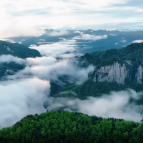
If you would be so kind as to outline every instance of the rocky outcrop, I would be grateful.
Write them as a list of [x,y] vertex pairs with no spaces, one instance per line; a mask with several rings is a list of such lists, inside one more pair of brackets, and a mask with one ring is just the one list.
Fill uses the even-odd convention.
[[138,84],[142,84],[143,82],[143,68],[140,64],[137,70],[136,75],[137,82]]
[[124,64],[119,64],[121,63],[115,62],[114,64],[106,66],[101,66],[101,67],[97,69],[97,68],[95,69],[94,74],[93,81],[96,82],[115,82],[119,84],[125,84],[127,80],[128,81],[131,82],[136,82],[138,84],[142,84],[143,82],[143,67],[142,65],[138,65],[135,70],[134,64],[133,66],[130,61],[126,61]]

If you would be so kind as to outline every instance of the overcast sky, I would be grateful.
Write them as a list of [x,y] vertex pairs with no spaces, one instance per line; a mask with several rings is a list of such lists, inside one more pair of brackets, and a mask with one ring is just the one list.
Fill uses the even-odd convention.
[[142,29],[143,25],[143,0],[0,0],[0,38],[5,38],[10,36],[31,35],[36,35],[42,33],[44,28],[62,29],[115,29],[113,28],[120,29]]

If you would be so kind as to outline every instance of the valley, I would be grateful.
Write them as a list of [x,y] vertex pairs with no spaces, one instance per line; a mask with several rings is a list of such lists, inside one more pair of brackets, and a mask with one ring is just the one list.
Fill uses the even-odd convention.
[[[83,52],[77,42],[65,40],[65,42],[51,43],[45,45],[41,44],[41,45],[27,47],[24,45],[16,43],[12,43],[4,41],[0,41],[0,75],[1,81],[0,90],[2,91],[1,102],[7,106],[3,106],[4,110],[8,109],[7,112],[2,112],[2,117],[0,123],[0,141],[3,142],[50,142],[54,139],[54,142],[71,142],[71,138],[76,135],[75,141],[82,142],[112,142],[116,142],[116,139],[120,143],[125,141],[131,143],[141,143],[142,133],[143,105],[143,43],[132,43],[127,46],[113,49],[112,47],[107,50],[98,50],[96,47],[94,52],[89,48],[87,53]],[[11,99],[9,90],[13,90]],[[79,137],[84,135],[85,139],[84,140]],[[88,136],[85,136],[87,131],[89,132]],[[95,135],[96,132],[100,132],[100,134]],[[118,137],[116,134],[118,131]]]

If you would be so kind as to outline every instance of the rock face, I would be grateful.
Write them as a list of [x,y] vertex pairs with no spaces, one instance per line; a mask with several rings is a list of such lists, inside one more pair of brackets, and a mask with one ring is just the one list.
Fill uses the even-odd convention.
[[115,82],[119,84],[125,84],[129,86],[129,87],[133,85],[135,86],[139,84],[143,84],[143,43],[133,43],[135,44],[128,45],[128,46],[121,49],[113,49],[105,51],[96,52],[91,54],[86,54],[81,58],[84,60],[89,64],[93,64],[95,67],[95,68],[94,72],[89,75],[90,79],[95,82],[108,82],[112,83]]
[[120,84],[124,84],[125,82],[126,76],[127,78],[128,71],[124,63],[123,65],[122,65],[117,62],[112,65],[104,66],[103,66],[95,72],[95,75],[93,80],[96,82],[96,81],[101,82],[116,82]]
[[127,80],[129,82],[134,82],[138,84],[142,84],[143,82],[143,66],[138,64],[136,68],[134,65],[131,65],[130,61],[128,61],[123,64],[119,64],[121,63],[115,62],[114,64],[106,66],[101,66],[100,68],[96,69],[95,68],[93,80],[95,82],[115,82],[119,84],[125,84]]
[[137,82],[138,84],[142,84],[143,82],[143,68],[140,64],[137,70],[136,75]]

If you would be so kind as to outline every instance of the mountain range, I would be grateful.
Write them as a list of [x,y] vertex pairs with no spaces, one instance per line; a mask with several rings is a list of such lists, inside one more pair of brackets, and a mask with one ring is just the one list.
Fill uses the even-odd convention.
[[90,96],[98,97],[105,93],[109,93],[112,91],[118,91],[127,89],[131,88],[137,91],[142,91],[143,87],[143,43],[135,43],[120,49],[110,49],[110,50],[91,53],[86,54],[80,57],[76,58],[82,63],[81,66],[85,66],[85,67],[91,64],[94,65],[94,71],[90,73],[87,81],[86,81],[81,85],[72,85],[68,87],[63,88],[62,90],[55,94],[55,97],[78,97],[82,99],[86,98]]
[[21,43],[27,46],[34,45],[40,45],[53,43],[57,43],[61,41],[67,42],[65,41],[72,40],[76,42],[77,43],[72,43],[75,44],[77,46],[80,53],[91,53],[97,51],[104,51],[110,49],[118,49],[126,46],[136,41],[137,42],[141,40],[143,40],[143,31],[128,31],[108,30],[94,30],[90,29],[86,30],[74,30],[60,31],[52,29],[46,29],[44,34],[38,36],[24,37],[13,37],[8,39],[10,39],[14,41],[14,42]]
[[[76,110],[82,105],[84,113],[93,107],[89,105],[94,103],[96,98],[97,102],[101,98],[103,103],[110,102],[108,101],[111,97],[109,93],[115,91],[121,91],[125,90],[130,93],[133,91],[127,89],[132,89],[141,93],[143,88],[143,43],[133,43],[127,46],[115,48],[109,47],[99,51],[95,48],[94,52],[88,48],[89,53],[84,54],[85,51],[80,55],[69,58],[77,61],[79,68],[85,68],[92,64],[94,70],[88,74],[88,78],[85,82],[78,84],[76,83],[68,81],[72,78],[65,74],[58,77],[61,82],[50,80],[50,95],[46,97],[45,102],[41,103],[44,110],[47,110],[47,113],[29,115],[10,127],[6,128],[0,130],[0,142],[4,143],[8,142],[32,142],[36,143],[43,142],[61,142],[65,143],[72,142],[74,137],[75,142],[88,142],[103,143],[107,142],[120,143],[142,143],[143,134],[142,133],[143,127],[142,123],[138,123],[111,118],[106,119],[94,116],[88,116],[84,114],[78,113],[81,110]],[[22,44],[5,42],[6,41],[0,41],[0,56],[10,55],[24,60],[29,57],[33,58],[38,57],[45,58],[36,50],[31,49]],[[126,117],[130,116],[139,115],[139,120],[143,113],[142,109],[143,101],[143,95],[139,94],[140,98],[126,97],[122,91],[119,95],[121,97],[114,100],[121,100],[121,106],[123,106],[122,110],[119,110],[123,115],[129,112]],[[22,70],[27,66],[13,62],[0,64],[0,76],[1,78],[6,75],[13,75],[17,72]],[[70,39],[74,35],[78,36],[80,34],[72,31]],[[31,100],[25,103],[30,107],[32,104]],[[102,104],[99,104],[99,112],[102,112]],[[105,34],[105,31],[100,30],[98,34]],[[36,107],[34,109],[39,105],[40,99],[39,97],[39,101],[35,103]],[[52,57],[52,59],[59,61],[63,58],[57,59]],[[117,35],[121,31],[114,31]],[[132,112],[129,110],[136,110],[139,112]],[[36,88],[34,88],[33,93],[36,93]],[[112,31],[106,31],[108,35]],[[54,69],[52,75],[57,72]],[[40,84],[46,84],[43,80]],[[62,110],[69,110],[75,112],[64,111]],[[106,110],[105,115],[110,113]],[[25,98],[20,98],[20,104],[22,100]],[[117,102],[112,105],[119,109],[115,105]],[[126,102],[122,101],[122,96]],[[128,106],[128,100],[131,105]],[[41,90],[37,93],[40,95]],[[111,106],[110,111],[114,108]],[[86,31],[88,35],[90,31]],[[104,94],[104,98],[100,97]],[[51,110],[59,110],[57,111],[49,111]],[[28,96],[27,91],[26,92],[26,96]],[[90,100],[89,104],[86,103]],[[49,64],[48,62],[43,64]],[[135,104],[137,108],[134,107]],[[109,96],[109,99],[106,97]]]
[[[105,51],[99,51],[91,53],[84,54],[83,56],[78,56],[74,58],[79,61],[81,67],[87,67],[88,65],[92,65],[94,66],[94,70],[93,72],[89,74],[88,80],[86,81],[81,85],[67,84],[67,82],[66,82],[66,86],[60,85],[52,81],[51,84],[51,96],[56,97],[78,97],[82,99],[90,96],[94,96],[96,97],[100,96],[105,93],[109,93],[111,91],[118,91],[130,88],[135,90],[138,91],[142,91],[143,85],[143,43],[134,43],[126,47],[118,49],[112,49]],[[0,54],[3,55],[10,55],[8,54],[22,58],[33,57],[39,57],[41,56],[39,52],[37,50],[31,49],[21,44],[5,42],[6,41],[0,41],[0,47],[1,49]],[[17,71],[21,70],[26,66],[22,65],[20,65],[12,62],[10,63],[5,63],[0,65],[0,69],[1,77],[6,74],[8,74],[6,71],[10,70]],[[64,76],[60,80],[67,81],[65,80],[69,78]],[[106,31],[97,31],[101,34]],[[114,33],[119,33],[119,31],[114,31]]]

